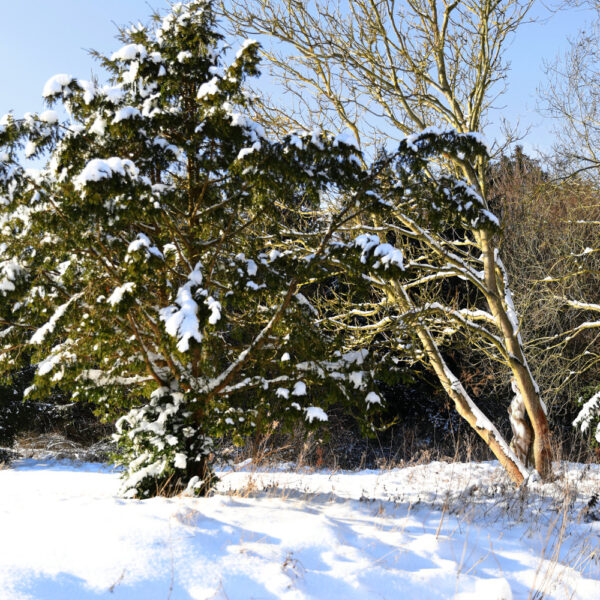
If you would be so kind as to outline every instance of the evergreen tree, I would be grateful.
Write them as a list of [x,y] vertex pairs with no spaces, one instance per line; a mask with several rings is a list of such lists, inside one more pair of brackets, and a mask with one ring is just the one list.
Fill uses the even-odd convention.
[[[231,435],[239,441],[265,419],[302,418],[314,423],[327,418],[324,407],[336,397],[373,399],[365,352],[348,353],[320,331],[310,302],[300,290],[328,275],[325,265],[337,227],[373,203],[354,146],[343,138],[331,139],[317,133],[291,134],[279,142],[268,141],[262,129],[243,114],[249,100],[243,89],[244,78],[258,74],[258,43],[247,40],[230,62],[209,1],[195,0],[174,6],[164,19],[156,15],[151,27],[135,26],[120,32],[124,46],[109,57],[97,56],[113,76],[107,86],[61,74],[50,79],[42,91],[50,110],[18,120],[8,115],[0,127],[0,178],[1,216],[2,368],[6,374],[30,358],[37,366],[34,381],[25,393],[28,398],[44,398],[57,386],[75,398],[93,401],[104,419],[117,419],[117,437],[126,469],[124,493],[139,496],[183,491],[204,494],[212,484],[211,460],[215,436]],[[47,167],[36,172],[19,166],[19,149],[29,156],[48,156]],[[330,197],[343,199],[325,220],[317,218],[323,203]],[[61,103],[69,117],[63,121],[52,106]]]

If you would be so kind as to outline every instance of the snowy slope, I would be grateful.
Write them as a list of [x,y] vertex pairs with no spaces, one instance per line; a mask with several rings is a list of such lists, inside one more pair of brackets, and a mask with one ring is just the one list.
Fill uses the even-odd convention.
[[294,599],[483,599],[487,600],[541,598],[596,600],[600,597],[600,515],[587,505],[594,492],[600,492],[600,468],[568,464],[557,484],[532,484],[523,492],[514,492],[496,463],[432,464],[395,470],[348,473],[232,472],[221,472],[220,492],[209,499],[180,498],[139,501],[118,499],[119,475],[99,465],[24,460],[0,472],[0,599],[86,600],[93,598],[136,599]]

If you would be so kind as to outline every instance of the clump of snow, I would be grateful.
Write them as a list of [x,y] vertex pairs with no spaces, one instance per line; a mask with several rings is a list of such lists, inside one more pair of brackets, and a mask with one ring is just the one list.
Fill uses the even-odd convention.
[[334,147],[342,145],[352,147],[358,150],[359,146],[357,141],[355,137],[349,132],[345,131],[337,135],[334,139],[333,143]]
[[239,151],[237,156],[237,160],[241,160],[247,156],[255,152],[256,151],[260,150],[261,146],[260,142],[255,142],[252,146],[244,148],[243,148]]
[[147,52],[144,46],[140,44],[129,44],[124,46],[120,49],[111,55],[110,60],[113,61],[132,61],[138,59],[142,59],[147,56]]
[[367,394],[365,400],[368,405],[375,404],[382,404],[382,401],[380,396],[376,393],[372,391]]
[[186,469],[187,463],[187,457],[185,454],[181,453],[176,453],[175,455],[174,462],[174,466],[177,468],[182,469]]
[[[203,339],[197,314],[198,306],[193,294],[194,287],[201,285],[203,278],[201,270],[202,266],[199,262],[194,269],[188,276],[188,282],[178,289],[175,305],[160,309],[160,318],[165,324],[165,329],[169,335],[178,338],[177,348],[181,352],[188,352],[190,340],[194,338],[199,344]],[[220,318],[220,305],[217,301],[218,306],[213,306],[211,318],[217,320],[217,313]]]
[[89,161],[83,170],[74,180],[75,187],[80,190],[88,183],[110,178],[117,174],[123,177],[127,175],[133,179],[138,177],[139,171],[131,159],[123,159],[116,157],[112,157],[107,159],[93,159]]
[[103,136],[105,133],[107,123],[106,120],[100,117],[97,117],[90,128],[90,132],[100,136]]
[[114,307],[116,305],[120,303],[123,297],[127,293],[132,293],[135,289],[135,283],[131,282],[127,282],[121,286],[116,287],[112,294],[107,298],[107,303]]
[[78,85],[84,90],[83,99],[85,103],[89,105],[96,96],[98,91],[97,87],[96,87],[95,83],[89,81],[83,80],[78,80]]
[[342,359],[349,365],[355,364],[358,366],[362,365],[365,359],[367,358],[369,351],[368,349],[358,349],[360,350],[351,351],[346,353],[342,355]]
[[202,84],[199,88],[197,94],[197,98],[201,99],[217,94],[219,91],[218,84],[219,80],[217,77],[213,77],[210,81]]
[[237,51],[236,56],[236,60],[240,58],[247,49],[248,48],[252,46],[259,45],[259,42],[253,39],[249,38],[243,42],[243,43],[239,50]]
[[119,109],[115,112],[115,116],[112,123],[117,123],[127,119],[131,119],[137,117],[141,117],[141,113],[139,109],[131,106],[126,106]]
[[208,320],[210,325],[215,325],[221,318],[221,313],[222,307],[220,302],[216,301],[213,297],[209,296],[205,301],[211,313],[211,314]]
[[25,147],[24,152],[26,158],[30,158],[36,152],[37,148],[36,144],[32,141],[28,141]]
[[388,243],[378,244],[373,253],[374,257],[380,257],[380,263],[386,267],[391,264],[403,269],[403,256],[402,251],[394,247]]
[[179,63],[183,63],[187,61],[192,58],[193,54],[189,51],[180,51],[177,56],[177,60]]
[[315,420],[324,422],[328,421],[328,415],[324,412],[322,408],[318,407],[311,406],[304,409],[305,413],[305,417],[308,422],[311,423]]
[[58,322],[71,304],[79,299],[83,295],[79,293],[70,298],[68,301],[58,307],[48,321],[34,333],[30,339],[29,343],[35,345],[43,343],[47,335],[53,332]]
[[0,262],[0,291],[4,294],[15,290],[16,288],[15,284],[19,277],[25,273],[25,269],[14,260],[11,259]]
[[267,138],[266,133],[263,127],[248,117],[248,116],[238,112],[231,111],[229,115],[231,119],[231,125],[237,127],[244,129],[246,134],[249,136],[253,144],[262,140],[266,140]]
[[387,243],[380,243],[379,236],[372,234],[363,234],[356,237],[354,242],[356,247],[362,249],[360,260],[364,265],[371,254],[375,257],[380,259],[373,265],[376,269],[382,265],[387,269],[390,264],[404,270],[403,255],[402,251]]
[[305,383],[301,381],[299,381],[295,383],[292,393],[292,395],[297,396],[301,396],[306,395],[307,388]]
[[193,297],[190,284],[187,284],[179,289],[176,300],[178,307],[170,307],[161,310],[161,318],[165,324],[165,329],[169,335],[178,338],[177,348],[181,352],[186,352],[189,348],[190,339],[194,339],[200,343],[203,338],[199,328],[199,324],[197,316],[198,306]]
[[50,78],[45,84],[41,95],[45,98],[61,93],[62,93],[63,89],[68,86],[72,83],[74,79],[72,76],[65,74],[57,74]]
[[128,245],[127,254],[128,255],[138,252],[143,249],[149,254],[153,255],[159,258],[164,258],[163,253],[154,245],[146,234],[142,233],[138,233],[137,238]]
[[56,124],[59,120],[59,116],[57,112],[53,110],[47,110],[39,114],[40,121],[50,124]]

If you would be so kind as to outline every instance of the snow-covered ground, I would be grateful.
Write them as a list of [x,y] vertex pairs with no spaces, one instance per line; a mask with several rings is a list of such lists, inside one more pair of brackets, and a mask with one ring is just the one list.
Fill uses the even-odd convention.
[[394,470],[346,473],[237,470],[222,472],[218,494],[206,499],[179,498],[138,501],[118,498],[119,475],[102,465],[22,460],[0,471],[0,599],[86,600],[98,598],[158,600],[213,599],[435,599],[488,600],[542,598],[599,600],[600,596],[600,509],[588,506],[594,494],[600,494],[600,466],[562,464],[560,480],[552,484],[530,483],[526,489],[515,492],[496,463],[430,464]]

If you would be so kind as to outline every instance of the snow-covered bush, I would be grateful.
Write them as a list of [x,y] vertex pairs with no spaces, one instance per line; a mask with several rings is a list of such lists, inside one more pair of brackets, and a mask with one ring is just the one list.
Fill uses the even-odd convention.
[[126,468],[122,491],[125,496],[150,496],[183,492],[195,494],[206,492],[215,481],[207,463],[213,446],[211,438],[198,431],[189,402],[181,392],[173,392],[167,388],[159,388],[151,394],[149,402],[132,410],[117,421],[115,439],[119,443],[121,452],[116,460]]

